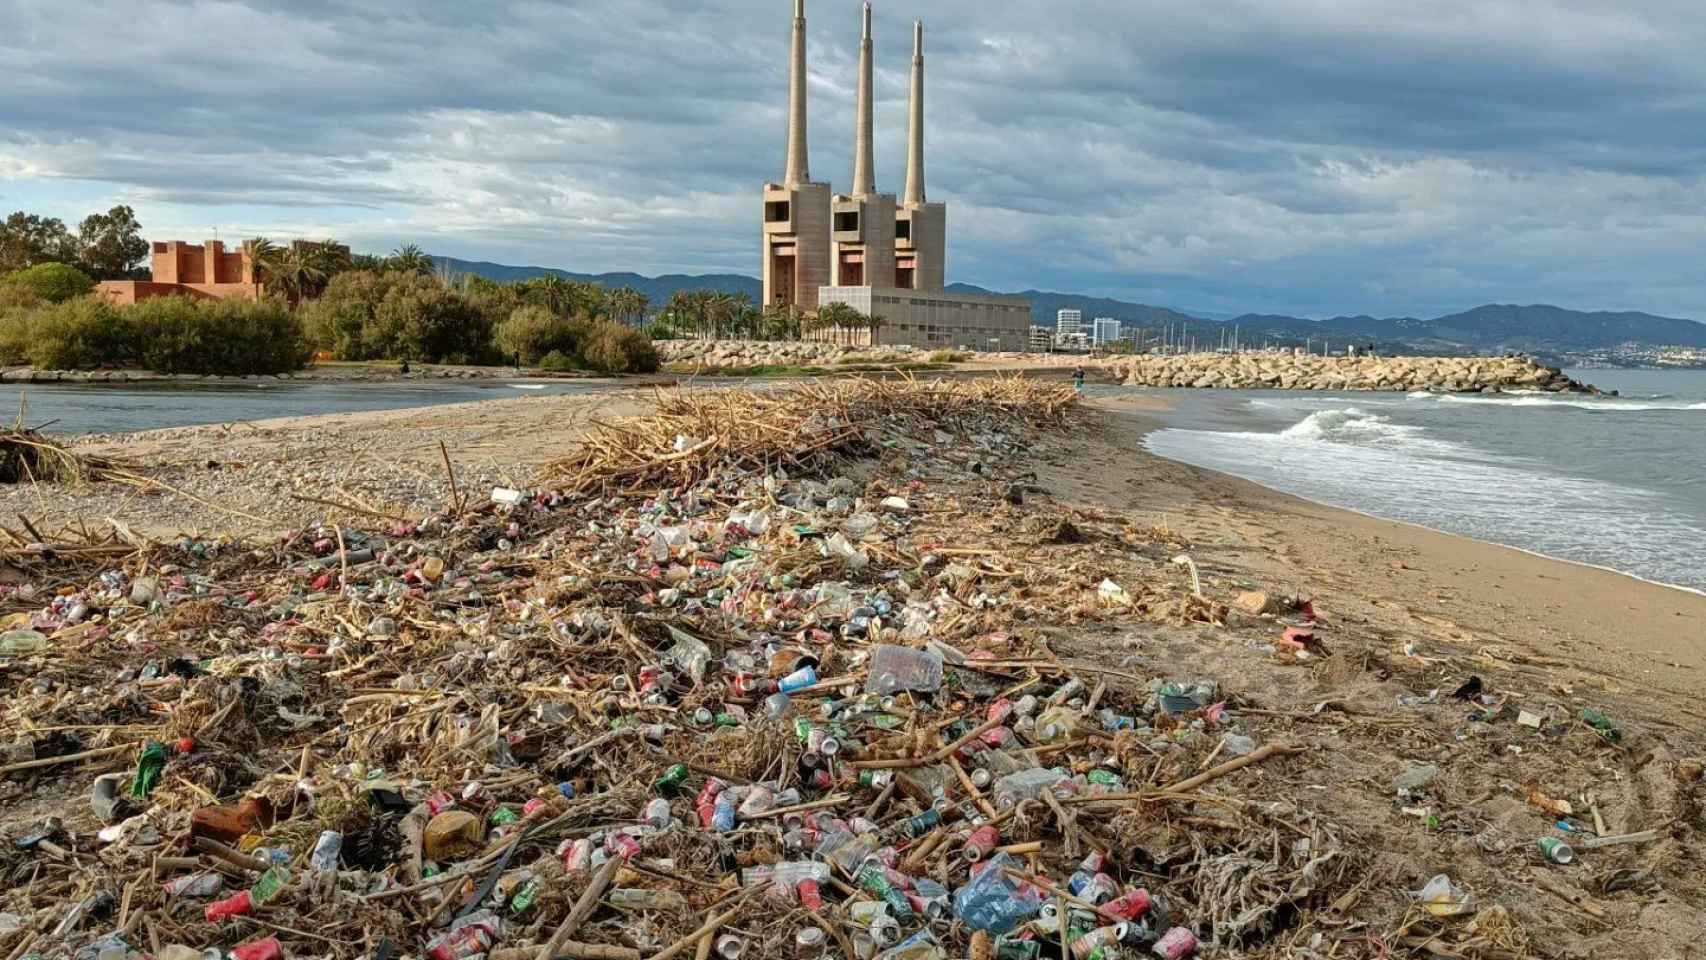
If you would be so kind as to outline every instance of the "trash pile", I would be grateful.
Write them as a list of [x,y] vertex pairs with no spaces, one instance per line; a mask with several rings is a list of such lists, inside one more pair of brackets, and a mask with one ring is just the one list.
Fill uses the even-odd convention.
[[545,468],[535,489],[458,490],[443,512],[392,526],[316,525],[266,546],[200,538],[85,556],[44,550],[8,558],[18,574],[0,587],[0,672],[9,732],[1,744],[0,957],[92,960],[309,957],[548,958],[1104,958],[1259,950],[1357,882],[1358,838],[1268,776],[1302,748],[1260,739],[1212,678],[1144,675],[1056,652],[1049,630],[1090,621],[1218,622],[1228,608],[1203,597],[1196,570],[1170,533],[1034,499],[1024,455],[1038,432],[1070,423],[1071,388],[1015,379],[949,382],[839,380],[789,390],[662,393],[657,416],[597,426],[578,455]]

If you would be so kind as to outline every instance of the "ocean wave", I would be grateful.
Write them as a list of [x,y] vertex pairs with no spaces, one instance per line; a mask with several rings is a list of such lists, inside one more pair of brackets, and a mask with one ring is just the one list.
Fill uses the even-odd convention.
[[1238,475],[1273,488],[1321,502],[1632,574],[1655,582],[1703,588],[1698,544],[1706,541],[1706,526],[1688,511],[1678,509],[1660,492],[1622,483],[1561,474],[1533,462],[1471,451],[1461,456],[1452,444],[1424,437],[1355,408],[1315,413],[1282,433],[1259,434],[1166,429],[1148,434],[1143,445],[1157,455]]
[[1279,434],[1280,438],[1287,441],[1320,442],[1363,445],[1400,443],[1418,436],[1423,430],[1419,427],[1393,424],[1388,417],[1369,413],[1357,407],[1324,410],[1311,414]]
[[1684,403],[1665,403],[1614,398],[1567,398],[1552,394],[1524,395],[1442,395],[1437,398],[1446,403],[1522,407],[1547,407],[1580,409],[1595,412],[1690,411],[1706,411],[1706,402]]

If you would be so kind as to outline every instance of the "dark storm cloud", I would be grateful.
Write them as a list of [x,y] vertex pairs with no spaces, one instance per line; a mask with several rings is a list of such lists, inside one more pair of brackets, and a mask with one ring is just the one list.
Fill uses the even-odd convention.
[[[1225,0],[1209,5],[1157,0],[883,0],[877,5],[878,187],[901,189],[910,16],[928,18],[931,197],[951,202],[951,278],[1003,289],[1038,287],[1134,297],[1207,310],[1427,313],[1496,298],[1706,314],[1706,287],[1694,262],[1706,230],[1696,212],[1706,198],[1706,21],[1695,4],[1666,0]],[[416,240],[436,252],[591,269],[756,271],[755,188],[781,168],[788,0],[586,0],[471,4],[446,0],[260,3],[99,0],[69,8],[42,0],[0,0],[0,178],[30,183],[36,195],[76,181],[113,184],[153,224],[203,224],[216,215],[231,229],[336,234],[375,248]],[[813,174],[847,186],[858,2],[811,0]]]

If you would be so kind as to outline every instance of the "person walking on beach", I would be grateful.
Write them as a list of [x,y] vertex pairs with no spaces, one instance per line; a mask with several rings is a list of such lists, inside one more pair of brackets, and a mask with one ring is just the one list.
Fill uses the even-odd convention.
[[1078,364],[1073,374],[1073,380],[1074,388],[1076,393],[1082,393],[1084,385],[1086,373],[1082,364]]

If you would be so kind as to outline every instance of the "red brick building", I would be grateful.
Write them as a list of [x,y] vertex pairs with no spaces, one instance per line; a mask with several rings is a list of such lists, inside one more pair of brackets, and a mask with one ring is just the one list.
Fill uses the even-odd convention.
[[238,251],[227,251],[221,241],[211,240],[200,246],[180,241],[156,242],[152,243],[152,279],[148,281],[107,281],[99,284],[95,293],[112,303],[123,305],[154,297],[177,295],[220,299],[233,297],[259,301],[263,293],[262,284],[257,282],[250,242],[246,240]]

